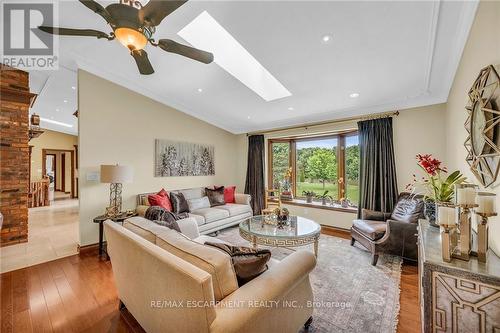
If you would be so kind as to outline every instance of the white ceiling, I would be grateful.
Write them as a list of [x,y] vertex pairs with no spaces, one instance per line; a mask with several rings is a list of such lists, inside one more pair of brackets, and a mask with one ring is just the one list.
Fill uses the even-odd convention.
[[[477,6],[477,2],[387,1],[359,2],[313,1],[190,1],[165,19],[156,31],[155,38],[170,38],[180,42],[185,42],[176,34],[204,10],[212,16],[230,33],[273,75],[291,92],[292,96],[267,102],[214,63],[206,65],[149,46],[145,47],[156,73],[149,76],[139,75],[133,59],[118,41],[107,41],[84,37],[60,37],[61,71],[56,73],[40,72],[31,74],[35,81],[48,76],[48,81],[35,106],[37,113],[65,122],[71,122],[71,115],[76,109],[76,91],[70,90],[76,83],[76,69],[81,68],[234,133],[241,133],[438,103],[446,101]],[[76,1],[60,3],[59,25],[64,27],[89,28],[111,32],[104,20]],[[330,43],[321,42],[324,35],[332,35]],[[360,94],[356,99],[348,97],[353,92]],[[61,103],[63,99],[68,99],[67,107]]]

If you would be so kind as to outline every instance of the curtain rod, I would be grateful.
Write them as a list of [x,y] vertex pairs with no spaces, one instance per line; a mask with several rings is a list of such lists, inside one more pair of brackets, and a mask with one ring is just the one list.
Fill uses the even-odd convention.
[[296,129],[308,129],[312,127],[320,126],[324,125],[333,124],[352,121],[360,121],[376,119],[391,117],[397,116],[401,113],[397,109],[396,111],[386,112],[369,115],[344,118],[336,120],[320,122],[312,123],[304,125],[291,126],[262,131],[258,131],[247,133],[247,136],[259,134],[266,134]]

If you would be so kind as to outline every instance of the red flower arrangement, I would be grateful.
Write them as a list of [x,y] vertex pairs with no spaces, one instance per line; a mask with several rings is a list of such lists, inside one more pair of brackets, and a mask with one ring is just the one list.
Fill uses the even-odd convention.
[[453,172],[446,177],[442,177],[442,173],[447,173],[448,171],[446,167],[442,166],[442,162],[435,158],[433,158],[431,154],[417,154],[416,158],[418,166],[422,168],[427,175],[427,177],[422,177],[420,182],[417,180],[417,176],[413,173],[413,181],[405,187],[408,190],[415,191],[417,186],[421,185],[425,191],[425,196],[427,200],[438,202],[449,202],[452,200],[454,193],[454,185],[465,181],[465,177],[461,174],[459,170]]
[[437,159],[433,158],[431,154],[426,154],[422,155],[417,153],[416,157],[418,165],[423,168],[424,171],[428,174],[432,176],[434,176],[439,172],[447,172],[447,171],[446,167],[441,167],[442,162]]

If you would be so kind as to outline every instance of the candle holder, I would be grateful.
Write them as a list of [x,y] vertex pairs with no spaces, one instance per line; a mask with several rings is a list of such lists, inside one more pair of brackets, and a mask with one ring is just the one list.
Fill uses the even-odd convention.
[[452,257],[463,260],[469,260],[470,258],[472,247],[472,238],[471,217],[472,209],[479,206],[476,204],[458,204],[459,210],[458,238],[458,245],[452,253]]
[[481,217],[481,220],[477,227],[478,244],[477,253],[478,261],[485,263],[486,261],[486,254],[488,250],[488,218],[490,217],[497,216],[497,213],[475,213]]
[[447,262],[451,262],[453,253],[456,246],[456,242],[454,245],[454,239],[456,239],[456,231],[457,227],[456,224],[441,224],[441,235],[442,253],[442,257],[443,261]]

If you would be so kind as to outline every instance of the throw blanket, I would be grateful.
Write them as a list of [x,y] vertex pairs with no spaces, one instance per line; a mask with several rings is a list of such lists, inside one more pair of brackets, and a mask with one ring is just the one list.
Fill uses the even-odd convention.
[[177,214],[170,212],[164,208],[159,206],[150,206],[145,213],[145,218],[150,220],[162,226],[169,227],[167,228],[173,229],[181,233],[178,223],[175,221],[185,218],[189,217],[188,213],[183,213]]

